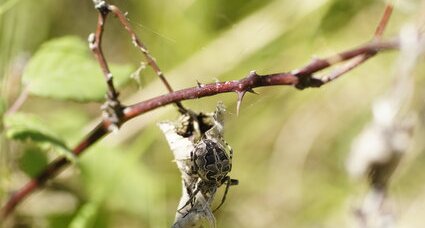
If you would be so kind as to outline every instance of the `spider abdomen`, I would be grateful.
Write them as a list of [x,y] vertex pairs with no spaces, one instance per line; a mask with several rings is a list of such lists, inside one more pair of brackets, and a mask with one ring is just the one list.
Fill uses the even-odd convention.
[[225,149],[221,144],[210,139],[203,139],[196,145],[194,150],[192,153],[193,166],[194,164],[193,171],[204,181],[209,182],[213,182],[217,187],[221,185],[223,180],[231,170],[230,159]]

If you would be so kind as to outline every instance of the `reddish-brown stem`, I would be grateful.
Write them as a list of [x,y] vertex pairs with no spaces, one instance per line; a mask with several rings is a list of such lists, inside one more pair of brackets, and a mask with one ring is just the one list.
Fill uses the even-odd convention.
[[[143,113],[168,104],[178,101],[198,98],[215,95],[220,93],[252,91],[252,89],[259,87],[282,85],[292,85],[297,87],[301,82],[301,78],[306,75],[312,76],[315,73],[329,67],[338,62],[349,60],[359,56],[368,55],[371,53],[376,53],[380,51],[394,49],[398,48],[399,44],[397,40],[394,40],[389,42],[371,43],[362,46],[348,51],[342,52],[340,54],[326,58],[313,60],[313,62],[307,65],[300,70],[296,70],[289,73],[280,73],[265,75],[259,75],[252,71],[247,77],[240,80],[237,80],[207,84],[181,90],[175,92],[150,99],[127,107],[124,111],[125,120],[128,120]],[[314,79],[317,81],[310,81],[311,84],[304,85],[303,88],[310,87],[318,87],[331,81],[325,81],[318,79]],[[331,64],[327,61],[335,59],[335,56],[340,56],[338,61]]]
[[326,58],[318,59],[314,59],[312,62],[298,70],[291,71],[294,75],[309,75],[333,65],[346,61],[352,58],[363,54],[367,54],[369,55],[377,52],[381,50],[391,49],[398,48],[398,39],[394,39],[386,42],[375,42],[373,41],[362,46],[333,55]]
[[377,39],[381,39],[386,27],[387,27],[388,23],[393,11],[393,4],[391,3],[387,3],[384,12],[376,29],[374,34],[374,38]]
[[116,100],[118,97],[118,93],[115,88],[114,85],[113,81],[113,77],[106,60],[103,53],[101,45],[102,41],[103,34],[105,21],[107,17],[108,12],[106,11],[99,10],[97,27],[94,36],[90,35],[89,40],[90,49],[91,49],[95,56],[101,68],[105,78],[107,84],[108,92],[108,98]]

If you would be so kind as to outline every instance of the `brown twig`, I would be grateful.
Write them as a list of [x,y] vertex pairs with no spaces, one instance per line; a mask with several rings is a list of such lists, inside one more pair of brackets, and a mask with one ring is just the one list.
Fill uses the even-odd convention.
[[115,88],[111,71],[110,71],[109,67],[102,50],[102,40],[106,19],[108,15],[108,11],[106,10],[104,5],[101,4],[96,6],[96,8],[99,12],[97,22],[96,33],[90,34],[89,39],[89,43],[90,49],[93,53],[99,63],[101,69],[105,78],[108,89],[108,97],[112,99],[117,99],[119,95]]
[[[144,44],[138,37],[131,27],[127,19],[124,15],[119,8],[114,5],[109,5],[108,8],[118,19],[120,22],[130,35],[133,43],[143,54],[148,64],[159,78],[165,86],[166,88],[170,93],[174,91],[171,86],[166,79],[163,72],[161,70],[155,59],[150,53],[147,48]],[[180,101],[176,101],[175,103],[181,113],[186,113],[187,109],[182,105]]]
[[325,83],[327,83],[336,79],[342,75],[350,71],[364,62],[370,58],[370,57],[375,54],[367,54],[359,56],[353,58],[343,65],[343,66],[336,69],[324,77],[321,78],[321,80]]
[[122,114],[123,107],[118,99],[119,94],[115,88],[113,81],[113,76],[111,72],[105,57],[102,50],[102,40],[104,28],[107,16],[109,12],[107,5],[104,1],[96,3],[95,8],[99,11],[96,32],[89,35],[88,42],[89,40],[89,46],[97,60],[102,71],[104,75],[107,86],[106,101],[102,108],[104,114],[104,118],[109,119],[112,123],[109,130],[114,130],[118,128],[122,123],[122,119],[123,113]]
[[119,95],[114,86],[113,77],[106,60],[103,53],[101,45],[102,41],[103,34],[105,22],[108,14],[109,13],[101,8],[99,8],[98,20],[97,25],[96,34],[90,34],[89,39],[89,46],[98,61],[104,75],[105,79],[107,83],[108,92],[108,96],[112,99],[117,99]]
[[374,34],[374,38],[377,39],[381,39],[384,32],[388,24],[388,23],[393,11],[393,4],[391,3],[387,3],[383,15],[382,15]]
[[[299,89],[303,89],[309,87],[318,87],[331,81],[331,80],[324,81],[312,77],[315,73],[327,68],[337,63],[349,60],[359,56],[362,56],[386,50],[398,49],[399,43],[397,39],[386,42],[372,42],[350,50],[342,52],[336,55],[321,59],[316,59],[309,64],[298,70],[287,73],[280,73],[265,75],[259,75],[253,72],[243,79],[230,81],[206,84],[173,92],[134,104],[124,109],[122,122],[125,122],[135,117],[163,106],[184,100],[195,99],[222,93],[233,92],[239,93],[253,90],[258,87],[282,85],[292,85]],[[3,207],[1,216],[5,217],[12,212],[19,203],[37,188],[42,185],[49,179],[57,175],[69,162],[65,157],[61,157],[52,163],[36,178],[27,183],[24,187],[17,191],[6,203]],[[82,140],[78,146],[73,151],[76,156],[80,155],[83,151],[107,134],[111,123],[108,119],[104,119],[86,138]]]

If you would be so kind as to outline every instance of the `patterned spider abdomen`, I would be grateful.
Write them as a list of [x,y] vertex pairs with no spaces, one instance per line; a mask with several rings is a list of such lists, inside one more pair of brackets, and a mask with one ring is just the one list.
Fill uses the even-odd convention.
[[229,156],[224,148],[221,144],[214,141],[210,139],[202,139],[195,147],[191,154],[191,158],[193,163],[192,171],[198,175],[203,181],[213,184],[218,187],[222,184],[224,179],[231,170],[231,162]]

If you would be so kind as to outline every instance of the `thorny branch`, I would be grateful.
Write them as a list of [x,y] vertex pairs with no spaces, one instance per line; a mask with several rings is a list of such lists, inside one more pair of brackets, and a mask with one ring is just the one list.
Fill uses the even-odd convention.
[[[149,52],[145,45],[141,41],[131,27],[127,19],[124,15],[119,8],[113,5],[109,5],[108,8],[119,20],[120,22],[124,27],[130,35],[133,43],[143,54],[148,63],[165,86],[166,88],[170,93],[174,91],[171,86],[166,79],[163,72],[161,70],[155,59]],[[187,111],[181,103],[180,101],[176,101],[175,103],[178,108],[179,112],[184,113],[188,112]]]
[[[232,92],[236,92],[239,96],[239,104],[246,92],[253,92],[254,88],[267,86],[286,85],[293,86],[300,90],[311,87],[320,87],[364,62],[366,59],[359,61],[354,60],[360,56],[372,56],[383,51],[399,49],[399,39],[392,39],[388,41],[373,40],[356,48],[348,50],[326,58],[319,59],[315,59],[310,63],[296,70],[289,72],[260,75],[254,71],[250,72],[248,76],[240,80],[229,81],[206,84],[200,84],[196,87],[189,88],[173,92],[169,84],[167,87],[170,93],[156,97],[134,104],[123,109],[121,124],[135,117],[163,106],[170,104],[175,103],[180,107],[180,102],[184,100],[195,99],[218,94]],[[56,175],[71,162],[65,157],[59,157],[54,161],[35,178],[31,180],[11,196],[6,203],[1,209],[0,217],[6,218],[16,207],[20,203],[28,196]],[[125,18],[119,9],[115,6],[107,5],[107,11],[104,12],[105,8],[99,7],[104,1],[93,0],[100,11],[99,23],[103,23],[108,11],[112,11],[120,20],[123,25],[131,35],[135,45],[139,47],[145,55],[149,63],[163,82],[165,81],[162,73],[159,69],[157,64],[129,26]],[[110,119],[104,119],[73,149],[73,153],[77,156],[79,155],[96,142],[109,133],[110,126],[114,124]],[[346,61],[352,61],[351,66],[332,77],[314,77],[314,74],[322,70]],[[95,38],[94,44],[100,44],[101,30]],[[105,63],[102,52],[98,50],[96,54],[98,58],[102,58]],[[110,89],[111,95],[118,95],[114,90]],[[109,76],[106,71],[107,81]],[[97,27],[102,29],[103,25]],[[108,68],[102,67],[103,70]]]

